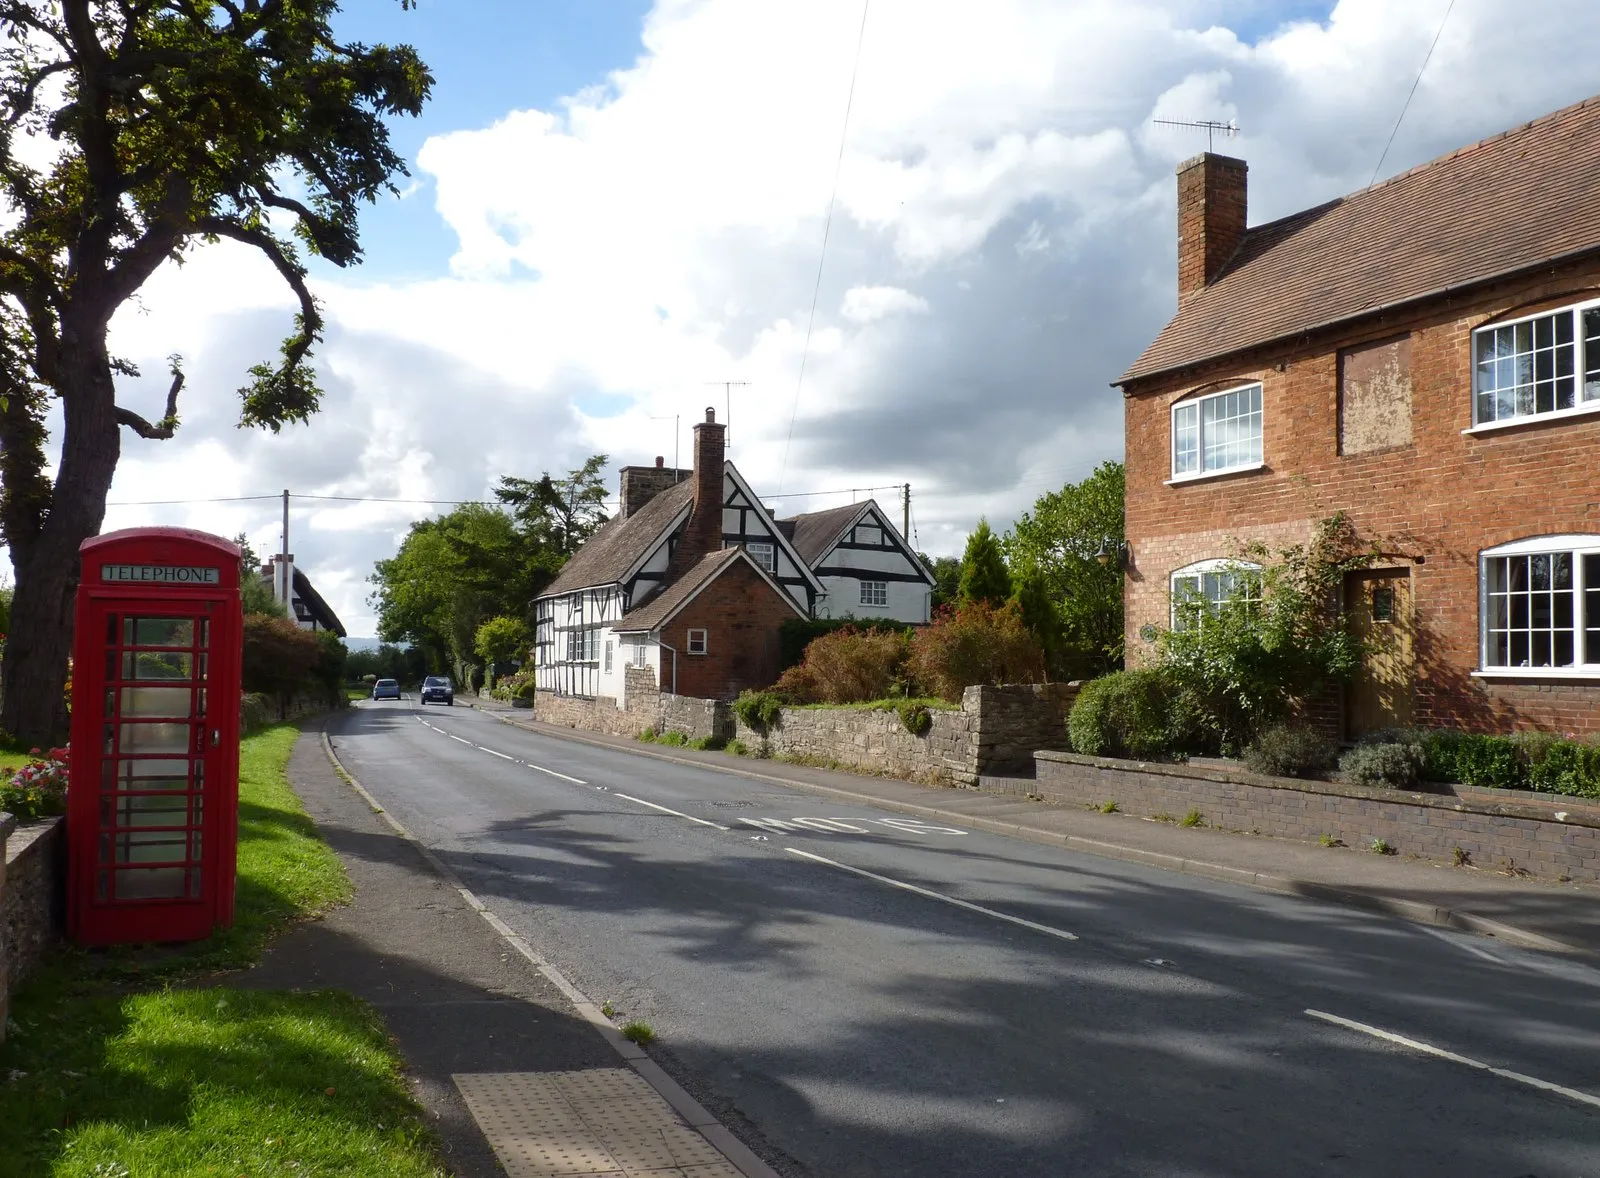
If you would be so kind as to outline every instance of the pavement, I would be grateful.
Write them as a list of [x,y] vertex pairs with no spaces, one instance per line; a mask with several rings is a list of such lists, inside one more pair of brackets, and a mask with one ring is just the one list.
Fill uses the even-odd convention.
[[725,753],[654,745],[625,738],[534,721],[527,712],[490,699],[461,701],[503,722],[542,735],[777,784],[844,801],[866,804],[1095,855],[1382,913],[1426,925],[1471,932],[1525,948],[1600,956],[1600,888],[1575,884],[1564,885],[1472,867],[1455,867],[1415,858],[1388,857],[1349,847],[1326,848],[1305,842],[1179,826],[1123,814],[1074,809],[1018,798],[1013,782],[1010,795],[936,786],[773,761],[731,757]]
[[495,920],[457,878],[330,762],[321,733],[307,729],[294,747],[287,774],[321,833],[346,866],[355,888],[355,902],[298,927],[272,944],[259,965],[231,982],[245,988],[344,990],[367,1000],[382,1014],[408,1066],[408,1078],[453,1173],[464,1178],[543,1178],[547,1175],[657,1176],[667,1178],[767,1178],[773,1173],[631,1043],[621,1038],[602,1013],[523,941]]

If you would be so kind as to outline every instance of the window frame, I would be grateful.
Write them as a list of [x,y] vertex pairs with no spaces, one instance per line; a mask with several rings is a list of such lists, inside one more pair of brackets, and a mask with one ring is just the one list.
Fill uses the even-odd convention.
[[[685,647],[686,653],[690,655],[701,656],[708,654],[709,642],[709,633],[707,628],[691,628],[687,630]],[[699,649],[695,649],[698,635]]]
[[[747,541],[744,546],[747,552],[757,565],[769,574],[776,575],[776,545],[769,541]],[[758,550],[764,550],[764,558]]]
[[[1200,395],[1180,397],[1169,405],[1169,481],[1174,484],[1260,469],[1264,466],[1265,407],[1264,382],[1258,379],[1246,381]],[[1261,424],[1256,440],[1257,458],[1229,466],[1206,469],[1204,464],[1206,452],[1204,410],[1204,403],[1252,389],[1257,390],[1261,401],[1259,413]],[[1195,470],[1178,471],[1178,414],[1192,408],[1195,415]]]
[[[1524,538],[1485,549],[1478,554],[1479,642],[1478,669],[1471,673],[1475,678],[1600,680],[1600,659],[1585,661],[1588,630],[1600,631],[1600,534],[1568,533]],[[1572,559],[1572,611],[1573,663],[1569,666],[1526,666],[1491,664],[1492,622],[1489,561],[1532,555],[1569,555]],[[1592,585],[1585,575],[1585,557],[1596,557],[1596,576]],[[1586,596],[1595,593],[1594,616],[1591,620]],[[1548,629],[1553,637],[1559,631],[1553,624]],[[1507,617],[1507,633],[1515,632]],[[1528,634],[1536,632],[1529,619]],[[1522,592],[1538,593],[1530,586]]]
[[613,639],[607,639],[604,644],[603,661],[603,673],[609,675],[613,673]]
[[[1591,399],[1585,397],[1586,347],[1583,319],[1586,311],[1600,311],[1600,298],[1588,298],[1510,318],[1486,323],[1472,330],[1469,340],[1469,426],[1465,433],[1486,432],[1531,424],[1600,413],[1600,394]],[[1572,316],[1572,341],[1573,357],[1572,374],[1574,403],[1572,407],[1518,414],[1503,418],[1480,419],[1480,362],[1478,358],[1478,341],[1484,334],[1547,318],[1553,318],[1563,314]],[[1535,369],[1535,388],[1537,384],[1537,373]],[[1600,373],[1600,360],[1596,369]]]
[[[888,580],[878,580],[860,579],[858,583],[858,605],[879,608],[888,608]],[[882,600],[868,600],[867,595],[869,585],[881,591]]]
[[[1229,570],[1260,574],[1263,567],[1254,562],[1237,558],[1207,558],[1170,571],[1168,575],[1169,603],[1169,627],[1175,631],[1187,631],[1190,627],[1180,624],[1176,583],[1179,578],[1198,578],[1200,595],[1207,607],[1198,615],[1201,623],[1216,604],[1204,595],[1204,578],[1206,574]],[[1259,602],[1261,598],[1259,578],[1255,598],[1247,596],[1245,600]]]

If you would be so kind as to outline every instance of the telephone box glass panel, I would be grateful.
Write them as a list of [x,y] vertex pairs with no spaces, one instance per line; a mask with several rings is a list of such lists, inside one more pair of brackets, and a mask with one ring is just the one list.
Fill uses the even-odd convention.
[[197,899],[201,881],[205,733],[205,685],[210,624],[204,618],[129,612],[110,616],[106,636],[116,644],[107,661],[109,675],[103,695],[101,793],[96,890],[107,902]]

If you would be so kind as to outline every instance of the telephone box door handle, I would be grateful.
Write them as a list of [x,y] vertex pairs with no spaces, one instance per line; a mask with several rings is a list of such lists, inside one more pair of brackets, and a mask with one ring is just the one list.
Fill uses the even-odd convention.
[[215,748],[220,745],[220,729],[213,729],[211,732],[211,747]]

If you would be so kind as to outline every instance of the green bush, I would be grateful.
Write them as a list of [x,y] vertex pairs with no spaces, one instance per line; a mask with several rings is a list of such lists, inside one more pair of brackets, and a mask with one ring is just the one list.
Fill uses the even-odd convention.
[[782,698],[772,692],[744,690],[733,704],[733,710],[740,721],[756,732],[764,734],[781,723]]
[[730,739],[726,744],[723,751],[736,756],[745,756],[749,755],[749,748],[742,740],[736,739]]
[[683,747],[689,743],[687,734],[677,731],[668,731],[659,735],[656,739],[656,743],[676,747]]
[[1528,767],[1528,788],[1541,792],[1593,798],[1600,798],[1600,745],[1589,742],[1557,741],[1547,746],[1539,760]]
[[1309,777],[1334,767],[1338,760],[1338,748],[1334,741],[1321,733],[1309,728],[1280,724],[1265,729],[1245,751],[1244,759],[1250,770],[1269,775],[1295,777]]
[[240,721],[241,736],[247,735],[263,727],[274,718],[270,697],[261,693],[248,693],[243,695],[241,700]]
[[828,619],[790,618],[779,626],[779,640],[780,670],[786,670],[802,662],[806,648],[816,639],[841,629],[852,628],[891,633],[906,633],[915,629],[914,625],[887,619]]
[[907,666],[911,678],[926,694],[959,703],[966,688],[974,685],[1042,682],[1045,678],[1043,653],[1038,641],[1024,622],[1020,606],[1013,601],[997,608],[981,600],[939,611],[932,622],[912,635]]
[[902,677],[902,668],[907,655],[907,640],[903,634],[847,626],[815,639],[806,649],[801,663],[786,670],[774,686],[775,692],[798,703],[848,704],[881,699],[891,694]]
[[637,740],[643,742],[654,742],[657,738],[657,734],[654,726],[647,726],[636,735]]
[[896,708],[905,729],[913,735],[922,736],[932,728],[932,717],[928,708],[923,704],[913,701],[905,701]]
[[1340,773],[1347,782],[1359,785],[1410,788],[1416,785],[1423,762],[1423,751],[1420,745],[1413,743],[1370,743],[1359,745],[1345,754],[1339,763]]
[[1170,757],[1182,743],[1182,733],[1175,730],[1172,704],[1173,694],[1162,672],[1151,667],[1115,672],[1092,681],[1081,689],[1067,720],[1068,739],[1075,752],[1092,756],[1118,756],[1146,759]]
[[689,740],[688,747],[694,749],[716,751],[722,750],[727,745],[727,739],[719,734],[714,734]]
[[1439,731],[1424,734],[1421,741],[1424,752],[1423,775],[1433,780],[1495,788],[1524,788],[1526,781],[1525,763],[1514,740],[1501,735]]

